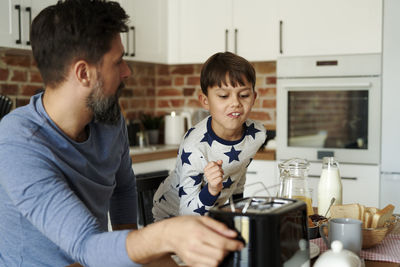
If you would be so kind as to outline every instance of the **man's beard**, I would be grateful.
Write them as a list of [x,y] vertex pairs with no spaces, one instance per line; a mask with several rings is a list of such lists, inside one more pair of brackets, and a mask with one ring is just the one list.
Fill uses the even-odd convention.
[[87,99],[87,107],[93,112],[94,116],[94,121],[102,123],[116,125],[120,119],[121,113],[118,100],[124,87],[124,83],[120,84],[115,94],[109,97],[105,97],[103,93],[104,89],[103,88],[103,82],[100,77],[94,86],[93,90],[90,94]]

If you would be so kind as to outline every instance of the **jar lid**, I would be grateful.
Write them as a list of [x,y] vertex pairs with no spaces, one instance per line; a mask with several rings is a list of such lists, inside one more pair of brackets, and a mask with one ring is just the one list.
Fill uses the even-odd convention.
[[342,243],[336,240],[331,243],[331,250],[329,250],[320,255],[314,265],[314,267],[335,267],[339,266],[344,267],[361,267],[361,261],[359,257],[354,253],[348,250],[344,249]]
[[306,159],[296,158],[292,158],[280,163],[278,165],[280,169],[308,169],[310,165],[310,164]]

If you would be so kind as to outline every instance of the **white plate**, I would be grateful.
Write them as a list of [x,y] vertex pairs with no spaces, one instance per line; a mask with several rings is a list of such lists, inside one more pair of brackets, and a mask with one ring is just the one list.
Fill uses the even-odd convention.
[[317,247],[319,246],[311,242],[310,243],[310,259],[311,259],[317,256],[318,254],[319,256],[320,251],[319,247]]

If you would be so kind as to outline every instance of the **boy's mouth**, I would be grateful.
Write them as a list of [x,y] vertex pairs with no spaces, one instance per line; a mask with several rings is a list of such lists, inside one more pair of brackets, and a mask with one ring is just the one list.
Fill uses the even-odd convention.
[[233,112],[228,114],[230,115],[228,116],[234,117],[238,117],[242,114],[238,112]]

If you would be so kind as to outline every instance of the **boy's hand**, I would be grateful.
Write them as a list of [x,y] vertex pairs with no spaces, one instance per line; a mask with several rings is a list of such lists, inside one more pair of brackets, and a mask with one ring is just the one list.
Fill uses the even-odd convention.
[[219,194],[223,187],[223,177],[224,171],[223,173],[222,165],[223,161],[221,160],[217,160],[219,161],[212,161],[208,163],[204,169],[204,175],[208,182],[208,189],[211,195],[215,196]]

